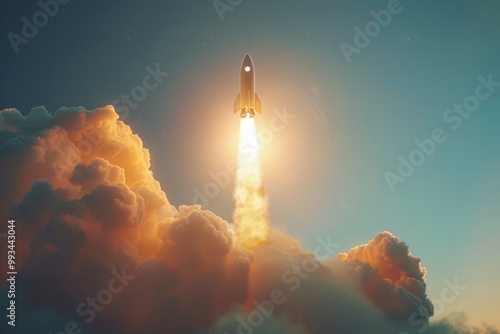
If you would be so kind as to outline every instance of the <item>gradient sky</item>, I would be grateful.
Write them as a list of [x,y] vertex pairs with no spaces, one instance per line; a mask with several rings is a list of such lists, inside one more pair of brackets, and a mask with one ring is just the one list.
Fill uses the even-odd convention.
[[[173,205],[192,204],[196,189],[203,192],[213,173],[225,173],[226,165],[235,159],[239,121],[232,113],[232,104],[238,92],[239,68],[245,54],[250,53],[256,66],[258,92],[265,112],[255,120],[266,142],[261,153],[266,188],[270,194],[272,224],[294,236],[306,247],[314,250],[318,237],[330,236],[345,251],[372,238],[376,233],[387,229],[405,241],[428,270],[427,281],[430,300],[439,300],[447,279],[468,286],[441,314],[464,310],[474,324],[484,321],[500,326],[499,305],[500,207],[500,87],[455,131],[442,118],[446,110],[474,93],[480,75],[500,82],[500,1],[400,1],[401,11],[348,63],[339,46],[343,42],[354,45],[355,26],[363,29],[373,18],[369,11],[387,9],[388,1],[244,0],[220,18],[210,0],[182,1],[71,1],[15,53],[6,34],[21,33],[23,15],[30,18],[41,8],[34,2],[1,4],[0,109],[11,107],[28,114],[32,107],[43,105],[53,111],[62,106],[83,106],[89,109],[107,105],[141,85],[148,66],[170,73],[124,120],[142,139],[152,155],[152,169]],[[413,141],[429,138],[434,128],[442,128],[448,139],[392,193],[383,175],[387,171],[396,172],[400,155],[407,158],[417,147]],[[233,204],[230,183],[205,205],[230,222]],[[273,119],[287,111],[291,116],[280,131],[269,132]]]

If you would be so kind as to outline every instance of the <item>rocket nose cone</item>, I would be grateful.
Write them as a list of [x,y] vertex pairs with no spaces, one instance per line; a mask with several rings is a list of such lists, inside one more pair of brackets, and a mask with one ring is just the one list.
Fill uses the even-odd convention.
[[244,70],[246,72],[250,72],[253,67],[253,63],[251,58],[250,55],[247,54],[244,59],[242,63],[242,70]]
[[252,64],[252,60],[250,56],[250,55],[247,54],[244,58],[243,61],[243,65],[250,65]]

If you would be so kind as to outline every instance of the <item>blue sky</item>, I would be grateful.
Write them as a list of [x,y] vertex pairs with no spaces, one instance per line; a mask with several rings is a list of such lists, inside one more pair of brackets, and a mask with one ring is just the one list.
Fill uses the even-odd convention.
[[[243,1],[220,17],[210,0],[182,2],[72,1],[63,6],[39,31],[15,52],[7,34],[21,34],[23,16],[30,18],[41,9],[35,2],[0,5],[3,39],[0,84],[0,108],[16,107],[25,114],[40,104],[55,112],[60,106],[83,106],[90,109],[110,104],[143,83],[148,67],[169,73],[124,119],[142,139],[152,155],[152,169],[173,205],[192,203],[197,189],[201,190],[236,157],[238,119],[232,116],[232,104],[238,92],[238,69],[245,53],[251,54],[257,71],[257,88],[265,113],[257,119],[257,127],[268,130],[276,116],[284,126],[266,137],[261,154],[266,187],[270,195],[272,225],[293,235],[306,247],[313,249],[318,237],[328,235],[345,251],[372,238],[376,233],[387,229],[405,241],[427,269],[428,292],[432,300],[439,300],[446,281],[457,280],[468,287],[443,312],[464,310],[474,322],[486,321],[498,325],[498,286],[499,224],[500,154],[500,86],[455,130],[442,118],[447,109],[475,94],[479,76],[500,82],[500,41],[498,37],[500,4],[492,1],[400,1],[397,14],[348,61],[340,48],[341,42],[355,46],[355,27],[365,30],[365,25],[375,19],[370,12],[388,9],[389,1]],[[402,183],[392,192],[383,174],[397,171],[400,155],[407,159],[417,147],[413,141],[429,138],[435,128],[441,128],[448,138]],[[230,221],[232,206],[232,184],[220,187],[218,196],[209,199],[206,207]]]

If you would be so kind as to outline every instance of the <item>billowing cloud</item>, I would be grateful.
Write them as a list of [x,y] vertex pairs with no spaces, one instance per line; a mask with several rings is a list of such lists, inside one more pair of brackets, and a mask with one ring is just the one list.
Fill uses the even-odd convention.
[[355,247],[348,252],[337,255],[339,259],[348,264],[351,270],[355,271],[354,279],[360,280],[358,283],[364,293],[374,304],[383,309],[394,319],[401,320],[408,319],[416,309],[421,317],[428,318],[433,314],[433,305],[427,297],[425,292],[426,286],[424,279],[426,271],[420,264],[420,259],[412,256],[407,245],[389,232],[384,232],[379,234],[367,244]]
[[[381,232],[366,244],[321,261],[292,238],[272,229],[268,244],[248,250],[235,241],[232,225],[214,213],[192,204],[173,208],[150,169],[150,157],[141,140],[118,116],[111,106],[90,111],[80,108],[63,108],[51,115],[42,107],[34,108],[27,117],[14,109],[0,112],[0,200],[1,232],[5,233],[7,219],[16,219],[17,282],[19,319],[34,319],[28,322],[19,320],[18,329],[22,332],[60,332],[73,325],[84,333],[322,333],[481,333],[499,333],[494,328],[470,328],[460,316],[428,323],[433,314],[433,305],[426,295],[425,270],[406,244],[389,232]],[[6,282],[4,261],[1,282]]]

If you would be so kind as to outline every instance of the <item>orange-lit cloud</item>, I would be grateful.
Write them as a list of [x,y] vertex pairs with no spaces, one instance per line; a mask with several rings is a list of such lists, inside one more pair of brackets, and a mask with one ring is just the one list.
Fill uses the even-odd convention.
[[[18,323],[21,331],[61,332],[70,320],[86,333],[239,333],[381,333],[414,333],[424,329],[428,333],[499,333],[491,328],[475,330],[453,317],[429,326],[427,320],[434,310],[426,295],[425,270],[403,242],[389,232],[382,232],[366,244],[321,262],[291,237],[276,230],[267,230],[267,242],[248,248],[236,241],[246,232],[239,230],[236,236],[233,225],[212,212],[195,205],[173,207],[150,170],[150,157],[141,140],[118,116],[112,106],[90,111],[64,108],[51,115],[42,107],[33,109],[29,116],[22,116],[17,110],[5,110],[0,113],[0,193],[1,233],[5,233],[8,218],[16,218],[19,318],[31,320]],[[92,312],[88,298],[103,296],[113,299]],[[6,267],[2,267],[2,292],[4,296]]]

